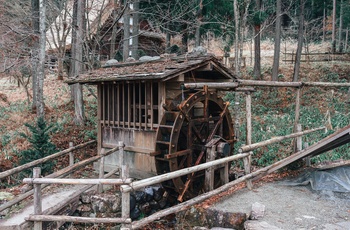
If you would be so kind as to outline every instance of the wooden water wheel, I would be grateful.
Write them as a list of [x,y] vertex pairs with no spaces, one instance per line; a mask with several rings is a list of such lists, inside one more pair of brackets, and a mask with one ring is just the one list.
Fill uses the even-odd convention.
[[[233,139],[234,135],[231,117],[228,108],[229,103],[224,101],[216,92],[208,91],[206,87],[204,91],[189,92],[185,92],[177,96],[167,107],[157,131],[156,148],[156,165],[158,174],[162,174],[197,165],[206,162],[206,144],[214,138],[220,138],[228,141],[230,147],[227,155],[232,155]],[[204,170],[196,173],[173,179],[162,184],[167,190],[178,194],[178,200],[193,198],[199,194],[204,192]],[[216,175],[219,172],[215,172],[215,188],[223,184],[221,177]],[[219,158],[218,154],[215,158]]]

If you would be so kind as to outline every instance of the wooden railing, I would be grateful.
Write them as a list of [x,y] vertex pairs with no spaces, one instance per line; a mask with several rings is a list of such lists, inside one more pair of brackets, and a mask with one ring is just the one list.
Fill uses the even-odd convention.
[[[69,143],[69,148],[51,155],[34,161],[28,163],[6,171],[0,173],[0,179],[10,176],[14,174],[22,172],[24,170],[28,169],[37,165],[62,156],[69,154],[69,166],[61,170],[55,172],[45,177],[50,178],[62,177],[67,175],[73,171],[91,162],[92,161],[88,159],[75,164],[74,163],[74,151],[81,149],[96,143],[97,141],[93,140],[88,142],[73,146],[73,142]],[[30,190],[18,196],[14,199],[0,206],[0,212],[4,210],[9,208],[25,199],[30,196],[33,195],[34,191]],[[45,187],[47,186],[43,186],[43,188]]]
[[[192,199],[153,214],[140,220],[135,221],[131,221],[130,214],[130,193],[144,187],[160,183],[192,173],[204,170],[210,174],[210,170],[220,165],[221,166],[229,162],[236,161],[241,159],[248,163],[252,153],[251,150],[257,146],[264,146],[273,143],[279,142],[287,138],[292,138],[299,137],[305,134],[323,129],[323,127],[313,130],[295,133],[282,137],[275,138],[265,141],[245,146],[241,148],[242,153],[208,162],[195,166],[156,176],[138,181],[133,182],[128,173],[128,166],[123,164],[124,146],[123,142],[119,142],[119,160],[122,164],[121,179],[60,179],[38,178],[40,174],[35,173],[36,177],[32,178],[27,178],[23,180],[24,183],[33,184],[38,192],[34,195],[34,215],[30,215],[26,220],[35,222],[35,230],[41,229],[43,221],[57,221],[93,223],[118,223],[122,224],[122,229],[137,229],[153,221],[166,216],[186,209],[191,206],[201,202],[211,197],[227,190],[234,185],[245,181],[249,182],[252,178],[272,172],[280,168],[282,160],[264,168],[258,170],[254,172],[250,172],[250,164],[246,163],[244,164],[246,175],[235,180],[227,183],[215,190],[211,190]],[[40,188],[42,184],[53,184],[51,183],[62,184],[79,184],[100,185],[107,184],[120,185],[120,190],[122,194],[122,214],[120,218],[96,218],[74,217],[51,215],[43,215],[41,212],[41,201]],[[103,172],[103,161],[100,161],[100,172]],[[104,153],[100,153],[103,155],[111,151]]]

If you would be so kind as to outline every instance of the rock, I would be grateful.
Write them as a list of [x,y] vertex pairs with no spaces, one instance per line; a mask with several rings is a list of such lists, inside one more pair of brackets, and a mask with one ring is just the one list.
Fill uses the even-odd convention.
[[236,212],[238,213],[227,212],[211,209],[207,209],[205,214],[209,227],[221,227],[226,228],[243,229],[244,223],[247,219],[247,217],[246,213],[242,213]]
[[191,229],[196,230],[209,230],[209,228],[197,226],[195,226]]
[[153,193],[153,188],[151,187],[146,187],[144,190],[144,191],[146,194],[146,201],[148,202],[152,200],[153,199],[154,191]]
[[129,57],[124,61],[127,62],[132,62],[136,61],[135,58],[131,57]]
[[91,212],[92,209],[90,205],[86,204],[81,204],[83,205],[79,205],[77,208],[78,211],[83,212]]
[[92,208],[96,214],[97,211],[98,212],[100,213],[105,212],[117,212],[121,211],[121,198],[119,194],[101,194],[97,195],[91,196],[91,202]]
[[146,202],[146,193],[143,191],[135,191],[132,195],[134,196],[137,203],[142,204]]
[[96,194],[96,191],[94,190],[90,190],[90,191],[82,193],[80,197],[80,199],[83,204],[87,204],[91,203],[91,196]]
[[150,206],[152,210],[156,210],[160,209],[160,206],[157,201],[153,200],[149,202]]
[[114,65],[118,63],[118,60],[114,59],[109,59],[111,60],[106,61],[105,66],[109,66]]
[[145,214],[147,215],[150,214],[152,209],[149,203],[147,202],[139,206],[140,211]]
[[251,221],[246,221],[244,224],[244,229],[247,230],[283,230],[275,226],[271,225],[268,223],[264,221],[259,221],[249,220]]
[[158,202],[160,209],[164,209],[167,205],[167,199],[164,197],[159,201]]
[[137,201],[134,195],[131,195],[130,198],[130,210],[132,210],[136,207]]
[[141,214],[141,212],[137,207],[133,209],[130,213],[130,218],[133,220],[138,219]]
[[255,202],[252,206],[252,210],[250,215],[250,219],[253,220],[257,220],[263,218],[265,213],[265,205],[261,204],[257,202]]
[[190,209],[184,212],[177,213],[177,219],[183,219],[192,226],[206,226],[210,228],[215,228],[213,227],[224,229],[222,228],[235,229],[242,230],[244,226],[244,223],[247,219],[247,213],[235,213],[225,212],[213,209],[207,209],[191,207]]
[[187,53],[191,56],[200,56],[205,55],[207,54],[207,50],[203,47],[201,46],[200,46],[193,48],[193,50],[189,53]]
[[152,56],[154,57],[150,56],[143,56],[139,58],[139,61],[151,61],[160,59],[160,56]]
[[159,185],[160,186],[157,186],[153,187],[153,193],[154,191],[153,199],[156,201],[160,201],[163,197],[164,191],[165,191],[163,187]]

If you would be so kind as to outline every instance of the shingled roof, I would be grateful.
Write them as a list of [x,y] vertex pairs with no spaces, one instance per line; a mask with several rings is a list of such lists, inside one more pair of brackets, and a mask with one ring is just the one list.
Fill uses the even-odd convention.
[[102,68],[83,74],[78,75],[77,77],[66,80],[67,84],[82,83],[95,84],[100,82],[117,81],[122,81],[129,80],[127,81],[142,80],[157,80],[166,81],[185,73],[192,71],[210,72],[212,76],[218,75],[221,78],[236,80],[234,73],[229,69],[222,65],[214,56],[206,55],[207,56],[188,57],[184,56],[180,57],[166,58],[162,58],[158,60],[140,62],[140,61],[122,63],[118,63],[107,68]]

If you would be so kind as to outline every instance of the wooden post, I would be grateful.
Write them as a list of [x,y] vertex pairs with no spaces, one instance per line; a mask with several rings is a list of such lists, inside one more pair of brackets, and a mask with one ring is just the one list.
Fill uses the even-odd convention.
[[[296,136],[296,151],[298,152],[302,150],[302,136],[298,136],[297,138]],[[302,127],[301,124],[297,124],[297,132],[301,132],[302,131]]]
[[122,170],[124,163],[124,143],[123,141],[119,141],[118,143],[119,149],[119,158],[120,176],[122,179]]
[[[105,178],[104,177],[104,164],[105,158],[106,157],[102,156],[100,160],[98,161],[100,162],[99,167],[99,179]],[[103,191],[103,186],[102,184],[98,184],[97,188],[97,192],[100,193],[104,192]],[[103,155],[105,154],[105,148],[102,148],[100,154],[101,155]]]
[[[248,92],[246,94],[246,120],[247,124],[246,131],[246,141],[247,145],[253,144],[252,143],[252,122],[251,103],[251,94],[252,93]],[[253,153],[251,150],[250,153],[249,157],[243,158],[245,171],[245,174],[249,174],[251,171],[251,156]],[[247,180],[247,186],[250,191],[252,188],[252,182],[251,180]]]
[[[124,143],[123,141],[119,141],[118,143],[120,148],[119,151],[119,155],[120,173],[120,178],[124,180],[128,178],[129,176],[129,169],[128,165],[125,165],[124,162],[124,156],[123,158],[124,152]],[[131,218],[130,217],[130,191],[126,191],[128,192],[122,192],[122,218],[127,219]],[[125,224],[125,223],[121,225],[121,230],[131,229],[131,228],[130,224]]]
[[[69,166],[72,166],[74,163],[74,154],[72,150],[70,153],[69,151]],[[74,146],[73,142],[69,142],[69,148],[75,147]]]
[[[205,188],[206,192],[212,191],[214,188],[214,171],[215,171],[213,167],[210,167],[205,170]],[[216,149],[216,145],[215,144],[210,147],[207,147],[207,157],[206,162],[209,162],[215,160]]]
[[[41,215],[42,213],[42,209],[41,190],[41,184],[34,184],[34,215]],[[40,167],[36,167],[34,168],[33,169],[33,178],[39,178],[41,173],[41,169]],[[34,224],[34,230],[42,230],[42,222],[40,221],[35,221]]]
[[[299,124],[300,112],[300,102],[301,92],[301,88],[297,88],[296,94],[296,98],[295,113],[295,118],[293,131],[296,132],[298,124]],[[297,152],[297,145],[296,140],[295,138],[293,145],[294,153]]]
[[[308,156],[305,158],[305,163],[307,167],[310,167],[311,165],[311,158],[312,157]],[[304,144],[304,149],[308,148],[309,146],[309,145],[306,141]]]

